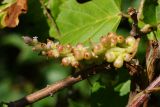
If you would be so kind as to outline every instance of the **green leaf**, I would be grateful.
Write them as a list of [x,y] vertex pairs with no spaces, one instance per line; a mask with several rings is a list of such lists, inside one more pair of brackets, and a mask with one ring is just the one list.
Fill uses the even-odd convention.
[[[83,4],[79,4],[76,0],[68,0],[61,5],[60,13],[57,18],[56,21],[58,27],[60,31],[60,33],[62,37],[59,39],[61,43],[65,44],[68,43],[73,44],[82,43],[86,43],[90,40],[94,42],[97,42],[101,36],[106,34],[109,32],[113,31],[115,32],[117,28],[121,18],[120,14],[119,16],[120,11],[117,5],[118,2],[116,2],[113,0],[94,0],[87,2]],[[53,32],[52,36],[53,38],[55,34]]]
[[122,11],[126,13],[127,13],[127,11],[129,7],[134,7],[137,11],[140,4],[141,0],[130,0],[132,1],[125,0],[121,0],[122,3],[121,10]]
[[122,0],[115,0],[116,3],[118,8],[120,9],[121,8],[121,4]]
[[[49,15],[50,13],[51,17],[49,19],[48,17],[46,18],[48,22],[49,27],[50,25],[49,34],[52,35],[54,34],[54,38],[57,39],[61,38],[60,37],[60,33],[59,33],[56,25],[55,20],[59,14],[60,10],[60,7],[64,2],[65,1],[67,0],[43,0],[42,6],[43,5],[48,8],[46,9],[49,9],[50,11]],[[46,12],[45,10],[44,12]]]
[[2,12],[1,14],[0,12],[0,29],[5,27],[6,26],[4,21],[5,15],[6,17],[6,12]]
[[54,19],[56,19],[60,11],[60,7],[64,2],[65,1],[67,0],[49,0],[47,4],[47,6],[51,11],[51,13]]
[[131,81],[129,80],[127,80],[127,81],[121,84],[119,84],[116,88],[115,86],[115,91],[118,91],[120,94],[120,96],[123,96],[129,93],[130,91],[130,85]]
[[11,4],[15,2],[17,0],[3,0],[2,3],[3,4],[7,4],[5,3],[10,4]]
[[6,9],[14,3],[17,1],[15,0],[2,0],[4,1],[0,2],[0,29],[4,28],[5,26],[6,28],[5,20],[4,20],[6,16],[6,12],[7,14]]
[[156,9],[157,1],[147,0],[146,0],[144,6],[143,11],[144,9],[143,14],[144,18],[143,21],[148,24],[155,25],[157,23],[156,20]]
[[[70,99],[69,100],[69,107],[84,107],[84,104],[82,103],[76,102],[78,101],[74,101]],[[87,107],[86,104],[85,107]],[[89,107],[89,106],[88,105],[88,107]]]
[[159,23],[160,23],[160,3],[156,8],[156,22]]
[[101,82],[97,82],[93,85],[92,89],[91,98],[91,107],[125,107],[127,100],[127,96],[119,96],[118,93],[116,93],[111,85],[107,86],[101,85]]
[[[144,20],[145,21],[143,22],[148,23],[152,25],[157,25],[157,31],[155,33],[158,40],[160,40],[160,25],[159,27],[160,19],[160,0],[156,1],[152,2],[154,1],[146,0],[144,8],[144,10],[148,10],[146,11],[144,11],[144,17],[145,15]],[[152,33],[151,33],[147,35],[149,40],[155,40],[154,34]]]
[[[158,25],[160,23],[160,0],[158,0],[158,6],[156,8],[156,19]],[[157,39],[160,40],[160,25],[157,26]]]
[[102,86],[99,82],[95,82],[92,87],[92,91],[93,93],[97,91],[101,88],[104,88],[104,86]]

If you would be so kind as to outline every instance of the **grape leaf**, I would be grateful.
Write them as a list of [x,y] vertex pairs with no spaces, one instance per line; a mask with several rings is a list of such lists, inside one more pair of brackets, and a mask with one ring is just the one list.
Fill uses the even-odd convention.
[[[75,0],[68,0],[62,4],[60,10],[60,14],[59,12],[58,16],[56,20],[56,23],[59,29],[61,36],[61,37],[59,40],[60,42],[64,44],[68,43],[73,44],[82,43],[86,43],[90,40],[94,42],[97,42],[101,36],[107,34],[107,33],[112,31],[116,31],[118,25],[120,21],[121,17],[119,14],[121,13],[117,5],[118,2],[113,0],[94,0],[81,4],[80,4]],[[53,34],[50,35],[53,37],[55,36],[54,31]]]

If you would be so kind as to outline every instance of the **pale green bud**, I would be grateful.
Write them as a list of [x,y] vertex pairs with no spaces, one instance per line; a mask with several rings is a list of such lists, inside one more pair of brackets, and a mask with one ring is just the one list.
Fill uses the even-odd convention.
[[115,47],[108,49],[108,51],[112,52],[110,51],[114,52],[119,53],[117,54],[122,53],[126,51],[125,48]]
[[115,68],[121,68],[123,65],[123,59],[122,55],[119,55],[116,60],[115,60],[113,64]]
[[117,37],[117,43],[121,44],[122,43],[123,43],[125,39],[124,38],[124,37],[120,35],[118,36]]
[[134,51],[133,46],[128,46],[130,47],[125,48],[127,54],[128,53],[132,53]]
[[124,53],[123,56],[124,61],[129,62],[131,59],[131,55],[127,53]]
[[136,41],[134,37],[130,36],[129,35],[126,39],[126,44],[130,46],[133,46],[134,45]]
[[106,61],[110,63],[111,62],[113,62],[116,58],[116,56],[114,52],[106,52],[105,57]]

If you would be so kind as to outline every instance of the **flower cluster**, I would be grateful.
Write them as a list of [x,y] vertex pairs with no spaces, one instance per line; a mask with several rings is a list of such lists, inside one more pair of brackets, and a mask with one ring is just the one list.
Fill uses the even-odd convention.
[[126,38],[120,35],[115,34],[117,33],[110,32],[112,33],[108,33],[106,36],[102,36],[100,39],[100,42],[94,44],[90,46],[85,46],[82,44],[80,44],[80,43],[75,46],[72,46],[68,44],[66,45],[61,45],[60,43],[51,41],[52,40],[47,40],[47,43],[42,43],[37,40],[37,37],[33,37],[33,39],[28,37],[23,37],[25,42],[26,43],[32,46],[34,51],[38,51],[43,55],[52,58],[60,58],[62,59],[62,63],[64,66],[68,66],[70,65],[76,68],[80,66],[81,63],[85,62],[89,62],[93,63],[99,61],[97,60],[106,61],[113,64],[115,68],[119,68],[123,66],[124,61],[128,62],[129,61],[131,60],[132,53],[134,53],[134,46],[136,41],[134,37],[130,36],[129,36]]

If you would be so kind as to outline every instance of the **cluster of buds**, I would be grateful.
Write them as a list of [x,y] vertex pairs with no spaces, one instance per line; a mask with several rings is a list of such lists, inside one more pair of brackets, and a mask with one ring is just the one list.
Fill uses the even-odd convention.
[[32,38],[34,39],[27,37],[23,37],[25,42],[26,43],[32,46],[34,51],[38,51],[43,55],[52,58],[60,58],[62,59],[62,63],[64,66],[68,66],[70,65],[76,68],[80,66],[81,63],[86,62],[91,62],[93,63],[97,61],[97,60],[101,60],[101,62],[106,61],[113,64],[115,68],[119,68],[123,66],[124,61],[128,62],[129,61],[130,61],[132,57],[132,53],[134,53],[135,49],[134,50],[134,45],[136,42],[135,38],[130,36],[129,36],[126,38],[120,35],[115,34],[117,33],[110,32],[112,33],[108,33],[108,35],[103,36],[100,38],[100,42],[96,43],[92,46],[85,46],[82,44],[80,44],[80,43],[75,46],[67,45],[61,45],[60,43],[51,41],[52,40],[47,40],[47,43],[42,43],[37,40],[37,37]]

